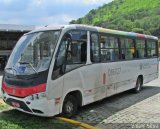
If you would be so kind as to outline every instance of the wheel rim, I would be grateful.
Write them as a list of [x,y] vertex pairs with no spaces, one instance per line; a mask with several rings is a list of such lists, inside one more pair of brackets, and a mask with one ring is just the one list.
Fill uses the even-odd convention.
[[66,104],[65,109],[66,113],[71,114],[73,111],[74,107],[73,102],[72,104],[69,100]]

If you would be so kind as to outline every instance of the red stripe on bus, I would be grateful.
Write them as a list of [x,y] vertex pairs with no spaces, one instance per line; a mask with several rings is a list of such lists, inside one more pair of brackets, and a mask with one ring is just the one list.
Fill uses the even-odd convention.
[[145,35],[143,34],[137,34],[137,37],[141,38],[145,38]]
[[32,86],[25,88],[16,88],[18,87],[7,86],[3,81],[2,83],[2,88],[7,94],[19,97],[24,97],[37,93],[41,92],[45,92],[46,90],[46,83],[37,85],[38,86]]
[[106,74],[104,72],[103,77],[103,84],[107,83],[106,82]]

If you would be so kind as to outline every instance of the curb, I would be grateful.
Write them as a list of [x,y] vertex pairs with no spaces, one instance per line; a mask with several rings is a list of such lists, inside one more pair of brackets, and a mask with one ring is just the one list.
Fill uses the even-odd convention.
[[58,119],[71,124],[82,127],[86,129],[100,129],[102,128],[95,127],[85,123],[74,120],[62,117],[55,117]]

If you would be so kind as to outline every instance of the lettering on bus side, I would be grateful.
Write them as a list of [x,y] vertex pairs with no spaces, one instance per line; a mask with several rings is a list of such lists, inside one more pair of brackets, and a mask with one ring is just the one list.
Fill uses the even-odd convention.
[[121,72],[121,68],[119,67],[120,68],[108,69],[108,76],[110,76],[119,75]]

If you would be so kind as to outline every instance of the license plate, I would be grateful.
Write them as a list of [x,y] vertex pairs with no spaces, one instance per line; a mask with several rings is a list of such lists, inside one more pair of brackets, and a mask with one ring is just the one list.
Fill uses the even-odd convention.
[[11,102],[12,106],[18,108],[20,107],[20,104],[16,102]]

